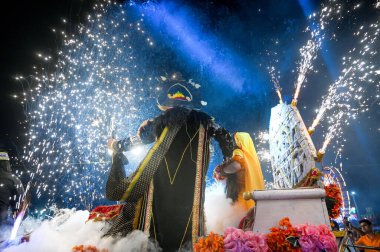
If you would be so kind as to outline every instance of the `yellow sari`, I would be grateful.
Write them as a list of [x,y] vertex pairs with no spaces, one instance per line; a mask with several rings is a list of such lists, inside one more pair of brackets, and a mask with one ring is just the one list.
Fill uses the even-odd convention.
[[247,210],[255,206],[255,202],[252,200],[246,201],[243,197],[243,192],[251,192],[255,190],[264,190],[264,180],[261,168],[257,154],[252,140],[249,134],[245,132],[236,132],[234,135],[235,142],[238,148],[233,151],[233,159],[241,164],[242,170],[238,174],[239,179],[242,183],[237,202],[235,203],[241,206]]

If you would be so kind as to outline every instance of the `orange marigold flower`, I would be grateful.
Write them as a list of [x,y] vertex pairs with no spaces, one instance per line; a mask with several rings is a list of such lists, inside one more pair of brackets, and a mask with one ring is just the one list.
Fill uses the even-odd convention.
[[95,246],[91,245],[77,245],[72,248],[72,252],[109,252],[109,250],[107,249],[99,249]]
[[300,252],[301,250],[300,248],[296,248],[291,245],[286,239],[287,237],[292,236],[297,236],[297,232],[296,230],[292,225],[288,217],[285,217],[279,221],[279,224],[280,228],[274,227],[270,228],[271,234],[270,232],[267,236],[267,243],[269,247],[272,251],[280,252],[293,251]]
[[327,197],[331,198],[335,200],[335,205],[334,205],[332,210],[331,211],[331,215],[330,217],[334,219],[338,217],[341,214],[340,209],[343,205],[343,201],[340,188],[335,184],[330,184],[324,187],[326,193],[326,197]]
[[223,252],[224,250],[223,248],[224,244],[223,237],[217,234],[214,234],[212,231],[208,236],[204,237],[201,237],[198,241],[194,246],[194,251],[197,252]]

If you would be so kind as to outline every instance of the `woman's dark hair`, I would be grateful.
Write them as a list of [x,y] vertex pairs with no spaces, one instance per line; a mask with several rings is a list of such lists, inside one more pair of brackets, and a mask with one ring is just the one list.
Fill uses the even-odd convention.
[[226,197],[232,199],[232,202],[236,202],[238,198],[240,190],[241,190],[241,185],[238,179],[238,176],[235,172],[234,174],[230,174],[226,175],[226,185],[225,189]]

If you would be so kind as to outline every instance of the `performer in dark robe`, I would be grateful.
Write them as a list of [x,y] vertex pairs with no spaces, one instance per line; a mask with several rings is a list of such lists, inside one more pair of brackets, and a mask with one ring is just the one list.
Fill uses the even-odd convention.
[[210,156],[210,142],[213,137],[218,142],[225,159],[231,157],[233,149],[233,141],[228,131],[218,126],[210,116],[193,108],[195,102],[190,88],[194,87],[194,83],[175,80],[171,84],[166,93],[158,99],[159,106],[164,112],[156,118],[146,121],[139,127],[138,134],[139,140],[144,144],[156,142],[134,173],[130,177],[125,176],[121,151],[129,149],[133,144],[133,139],[129,138],[121,141],[114,141],[110,144],[115,152],[113,163],[106,186],[107,199],[125,202],[122,214],[118,216],[107,235],[126,234],[132,230],[137,229],[141,230],[156,240],[164,251],[179,251],[185,244],[188,246],[194,244],[199,236],[203,236],[205,231],[205,223],[203,206],[204,202],[205,182]]
[[[7,152],[0,150],[0,227],[3,225],[8,225],[13,226],[13,221],[12,217],[16,215],[21,207],[21,199],[24,193],[24,188],[22,183],[20,179],[16,175],[12,174],[11,166],[9,157]],[[7,215],[10,208],[12,216]]]

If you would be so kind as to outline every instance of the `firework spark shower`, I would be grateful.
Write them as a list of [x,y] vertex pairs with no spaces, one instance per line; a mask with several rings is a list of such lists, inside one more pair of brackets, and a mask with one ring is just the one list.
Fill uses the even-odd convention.
[[[149,116],[154,105],[154,100],[149,99],[158,87],[154,85],[155,78],[149,77],[143,64],[146,56],[154,45],[153,41],[145,31],[143,17],[139,17],[125,11],[122,5],[114,4],[102,4],[94,6],[94,13],[90,15],[85,23],[80,26],[77,34],[54,31],[60,34],[63,40],[63,46],[57,53],[57,63],[47,62],[30,80],[34,87],[25,94],[24,101],[30,103],[27,110],[30,126],[28,134],[29,140],[26,151],[26,161],[37,170],[31,172],[31,186],[41,200],[47,200],[48,206],[59,202],[66,206],[92,208],[94,203],[104,198],[103,193],[105,179],[110,160],[105,144],[110,135],[111,119],[114,118],[117,137],[122,138],[134,133],[142,115]],[[49,56],[41,56],[47,60]]]

